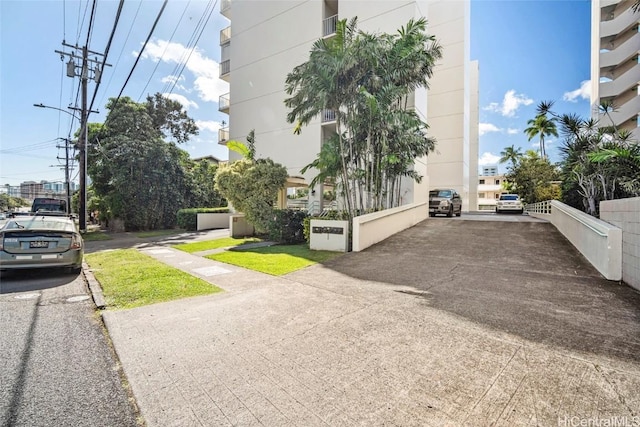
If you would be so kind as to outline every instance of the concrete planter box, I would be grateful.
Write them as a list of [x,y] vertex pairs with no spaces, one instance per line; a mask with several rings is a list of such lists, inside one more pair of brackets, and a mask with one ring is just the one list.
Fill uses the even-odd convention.
[[349,221],[337,220],[320,220],[312,219],[310,223],[310,250],[322,250],[338,252],[348,252]]
[[230,236],[236,238],[249,236],[253,236],[255,233],[255,229],[253,225],[246,220],[244,214],[231,214],[229,218],[228,226],[230,230]]

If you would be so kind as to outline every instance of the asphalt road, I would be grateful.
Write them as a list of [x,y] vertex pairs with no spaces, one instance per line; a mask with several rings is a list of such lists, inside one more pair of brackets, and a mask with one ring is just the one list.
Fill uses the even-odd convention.
[[87,291],[83,277],[62,272],[33,271],[29,272],[2,272],[0,279],[0,392],[0,426],[136,426],[137,414],[121,381],[119,368]]

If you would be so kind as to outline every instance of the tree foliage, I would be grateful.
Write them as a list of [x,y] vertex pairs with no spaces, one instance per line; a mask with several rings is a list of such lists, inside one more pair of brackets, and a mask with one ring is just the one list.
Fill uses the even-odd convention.
[[540,157],[536,151],[529,150],[523,155],[517,156],[515,162],[508,168],[508,172],[505,177],[512,191],[519,195],[522,200],[526,203],[535,203],[541,201],[560,198],[560,189],[558,184],[560,176],[558,168],[550,163],[548,159]]
[[262,159],[252,160],[245,158],[217,168],[215,187],[237,210],[244,213],[248,221],[254,225],[257,231],[262,233],[267,231],[279,190],[284,187],[288,174],[286,168],[270,159]]
[[29,206],[29,203],[25,199],[18,197],[9,196],[8,194],[4,193],[0,193],[0,211],[13,210],[20,207]]
[[286,93],[291,96],[284,101],[289,110],[287,118],[290,123],[296,123],[295,132],[299,133],[311,120],[328,111],[335,114],[336,134],[323,143],[329,147],[321,149],[317,159],[304,169],[315,168],[320,172],[314,181],[335,180],[350,215],[360,212],[395,206],[400,203],[400,182],[404,177],[418,181],[422,178],[413,169],[415,160],[426,155],[435,148],[435,140],[426,136],[427,126],[409,105],[413,91],[420,87],[427,87],[435,64],[442,54],[441,49],[434,37],[426,34],[426,20],[410,21],[395,34],[372,34],[357,30],[357,19],[338,21],[335,37],[318,40],[312,47],[308,61],[294,68],[286,80]]
[[[182,109],[182,105],[157,94],[143,103],[136,103],[129,98],[111,99],[106,106],[109,111],[105,124],[89,124],[88,171],[96,199],[93,203],[105,218],[122,218],[127,230],[143,230],[172,227],[176,225],[176,213],[180,208],[197,207],[202,203],[219,203],[221,198],[213,194],[213,179],[215,171],[211,170],[211,165],[194,163],[186,152],[175,145],[187,141],[189,136],[197,134],[197,127]],[[164,141],[169,136],[174,142]]]

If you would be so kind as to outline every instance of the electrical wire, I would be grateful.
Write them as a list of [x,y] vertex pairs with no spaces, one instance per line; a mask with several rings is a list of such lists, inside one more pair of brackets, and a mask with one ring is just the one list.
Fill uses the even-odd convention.
[[[161,58],[164,56],[177,31],[177,30],[181,23],[191,2],[191,0],[189,0],[180,17],[178,22],[175,27],[163,51]],[[161,61],[158,59],[154,68],[137,100],[138,103],[140,101],[152,79],[159,66]]]
[[138,15],[143,2],[142,0],[138,3],[138,7],[135,14],[126,37],[123,43],[119,54],[115,64],[113,67],[112,72],[107,83],[106,88],[100,101],[99,104],[103,106],[104,99],[107,93],[117,69],[132,31],[134,27]]
[[[120,0],[119,6],[116,15],[113,27],[103,56],[103,60],[101,65],[100,70],[104,71],[104,69],[110,49],[119,21],[124,4],[124,0]],[[94,102],[97,95],[100,84],[100,81],[97,81],[94,92],[87,114],[87,120],[91,113]]]
[[163,12],[169,0],[164,0],[163,4],[144,44],[137,58],[132,67],[130,72],[125,81],[114,104],[114,109],[117,104],[121,96],[133,73],[145,48],[153,34]]

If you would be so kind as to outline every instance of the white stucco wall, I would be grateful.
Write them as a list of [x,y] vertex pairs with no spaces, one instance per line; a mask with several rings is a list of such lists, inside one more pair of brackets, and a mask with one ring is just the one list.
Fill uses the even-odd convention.
[[608,223],[614,225],[622,230],[622,280],[629,285],[640,291],[640,197],[607,201],[600,202],[600,218]]

